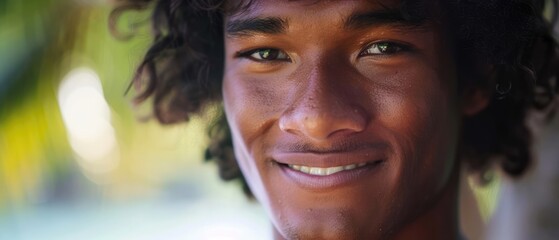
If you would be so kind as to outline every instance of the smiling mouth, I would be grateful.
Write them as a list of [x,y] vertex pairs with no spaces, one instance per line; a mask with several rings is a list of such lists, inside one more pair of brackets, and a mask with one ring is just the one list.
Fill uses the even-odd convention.
[[288,167],[294,170],[305,173],[311,175],[322,176],[326,176],[334,174],[342,171],[351,170],[363,167],[369,164],[370,163],[361,163],[357,164],[352,164],[340,166],[330,167],[327,168],[315,167],[300,165],[289,164]]
[[288,179],[303,188],[315,191],[326,191],[335,190],[345,185],[353,185],[362,183],[371,177],[375,178],[381,175],[382,166],[386,161],[385,157],[380,159],[371,161],[356,161],[352,163],[342,163],[342,162],[326,164],[320,161],[303,165],[300,163],[282,163],[277,161],[273,161],[279,165],[282,173]]
[[269,159],[274,165],[279,166],[278,170],[284,178],[280,181],[285,181],[290,183],[294,183],[301,188],[316,191],[335,191],[341,187],[346,186],[366,185],[371,182],[378,181],[384,175],[388,168],[387,163],[390,157],[388,151],[383,148],[377,147],[370,147],[359,149],[349,149],[353,151],[309,152],[287,152],[283,151],[273,152]]

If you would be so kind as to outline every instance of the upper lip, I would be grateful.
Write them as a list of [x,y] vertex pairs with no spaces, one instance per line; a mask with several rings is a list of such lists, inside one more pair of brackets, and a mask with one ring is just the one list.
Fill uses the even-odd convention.
[[385,151],[363,149],[349,152],[316,153],[314,152],[280,152],[272,154],[273,160],[281,164],[290,165],[300,165],[304,166],[325,168],[357,164],[368,163],[380,160],[383,160],[387,157]]

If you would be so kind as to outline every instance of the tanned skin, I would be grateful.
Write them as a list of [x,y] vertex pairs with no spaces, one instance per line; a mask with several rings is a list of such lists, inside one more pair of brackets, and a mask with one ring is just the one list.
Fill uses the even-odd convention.
[[[459,235],[457,224],[457,200],[460,163],[457,159],[457,149],[463,116],[475,114],[486,106],[487,98],[459,98],[455,65],[442,27],[429,20],[416,26],[391,17],[390,6],[398,6],[395,1],[356,1],[288,1],[262,0],[253,2],[248,10],[225,17],[225,67],[222,90],[226,116],[232,132],[235,155],[243,174],[256,198],[267,210],[274,226],[274,239],[457,239]],[[302,172],[293,168],[331,168],[351,165],[355,168],[321,176]]]

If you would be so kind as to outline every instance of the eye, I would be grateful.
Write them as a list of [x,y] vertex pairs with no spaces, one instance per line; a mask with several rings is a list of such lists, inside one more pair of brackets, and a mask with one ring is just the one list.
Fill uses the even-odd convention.
[[248,51],[243,53],[239,53],[240,58],[241,57],[245,57],[258,62],[277,61],[290,61],[290,60],[289,56],[285,52],[278,49],[268,48],[263,48],[261,49],[257,49]]
[[376,43],[370,44],[368,47],[359,54],[360,56],[373,55],[391,55],[400,53],[400,52],[409,50],[409,47],[402,44],[391,42],[378,42]]

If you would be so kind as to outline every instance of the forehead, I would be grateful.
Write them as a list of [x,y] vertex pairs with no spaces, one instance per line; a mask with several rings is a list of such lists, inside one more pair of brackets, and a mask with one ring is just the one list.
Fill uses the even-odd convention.
[[421,12],[432,12],[436,5],[434,0],[225,0],[225,15],[230,18],[249,16],[254,16],[259,14],[272,13],[272,12],[281,13],[287,10],[301,10],[310,13],[316,13],[317,11],[326,12],[329,10],[354,8],[363,11],[381,8],[400,9],[408,12],[408,14],[423,14]]
[[305,23],[305,27],[324,27],[324,25],[332,25],[332,27],[359,28],[367,27],[378,24],[408,26],[417,27],[422,25],[433,17],[434,8],[430,7],[429,1],[420,1],[374,0],[323,1],[311,0],[254,0],[250,1],[237,1],[230,3],[225,14],[226,32],[244,32],[236,30],[238,26],[246,27],[248,22],[249,28],[255,28],[259,31],[267,31],[269,27],[288,29],[293,23]]
[[301,10],[311,13],[317,13],[317,11],[324,12],[332,11],[337,7],[347,8],[354,7],[378,7],[382,6],[386,7],[395,8],[400,4],[400,0],[321,0],[237,0],[233,1],[227,1],[228,17],[233,18],[247,16],[254,16],[273,13],[279,14],[286,13],[285,11]]

